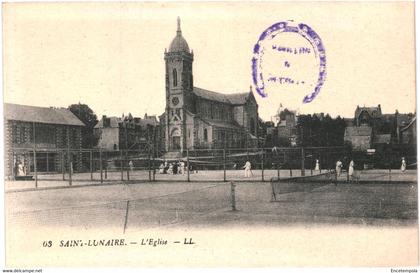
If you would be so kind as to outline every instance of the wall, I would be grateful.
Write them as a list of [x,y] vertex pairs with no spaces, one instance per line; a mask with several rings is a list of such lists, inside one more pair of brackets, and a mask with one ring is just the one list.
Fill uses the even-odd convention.
[[119,128],[101,128],[100,131],[100,136],[99,141],[97,147],[107,150],[114,150],[114,144],[118,145],[117,146],[117,149],[119,149]]

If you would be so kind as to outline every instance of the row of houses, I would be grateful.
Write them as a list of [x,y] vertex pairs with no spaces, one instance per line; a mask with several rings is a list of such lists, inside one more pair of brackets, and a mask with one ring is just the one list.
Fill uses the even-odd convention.
[[[69,167],[70,161],[74,171],[85,171],[87,166],[82,147],[82,131],[86,125],[68,109],[53,107],[42,107],[4,103],[5,142],[5,177],[14,177],[18,163],[24,165],[28,173],[34,172],[35,161],[38,172],[59,172]],[[106,151],[118,151],[126,149],[143,149],[150,143],[155,143],[160,137],[159,123],[156,117],[146,115],[142,118],[135,118],[130,114],[121,118],[103,116],[94,129],[94,134],[98,140],[98,144],[94,148]]]
[[[5,141],[6,146],[5,161],[6,175],[13,175],[15,166],[19,162],[23,162],[30,172],[34,167],[34,158],[39,172],[50,172],[62,170],[66,160],[70,160],[76,170],[83,170],[83,157],[81,153],[71,153],[64,162],[57,151],[73,150],[82,150],[82,130],[86,125],[66,108],[49,107],[39,107],[6,103],[4,107]],[[373,107],[361,107],[357,106],[354,117],[345,119],[347,124],[343,137],[345,142],[349,143],[354,151],[365,151],[372,148],[377,149],[390,144],[399,145],[416,145],[417,132],[416,130],[416,114],[402,114],[397,111],[393,114],[383,114],[380,105]],[[94,128],[93,134],[97,137],[98,141],[96,148],[106,151],[135,150],[143,150],[154,144],[153,149],[165,151],[165,127],[161,126],[156,116],[152,116],[145,114],[143,118],[133,117],[130,113],[119,117],[114,116],[108,117],[104,115]],[[262,141],[256,145],[288,146],[296,146],[298,134],[298,117],[295,111],[286,110],[279,113],[276,121],[264,122],[259,118],[256,129]],[[43,152],[37,154],[33,153],[33,149]],[[321,113],[318,118],[324,118]]]
[[344,141],[351,144],[353,150],[360,151],[365,151],[368,149],[380,148],[386,145],[392,144],[395,145],[416,145],[417,138],[416,123],[416,114],[402,114],[397,111],[393,114],[382,114],[381,104],[375,107],[361,107],[357,106],[353,120],[348,122],[349,123],[344,132]]

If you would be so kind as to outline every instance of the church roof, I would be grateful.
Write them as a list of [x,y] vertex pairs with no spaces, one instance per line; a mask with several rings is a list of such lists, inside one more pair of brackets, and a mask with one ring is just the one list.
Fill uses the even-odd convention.
[[76,126],[84,126],[86,125],[69,110],[65,108],[40,107],[34,106],[5,103],[4,106],[4,115],[7,120],[11,120],[40,123],[53,124],[69,125]]
[[177,21],[177,33],[175,37],[170,44],[169,48],[169,52],[188,52],[189,54],[190,50],[188,44],[184,37],[182,36],[182,32],[180,26],[180,19],[178,16]]
[[223,121],[219,121],[203,118],[201,118],[203,121],[211,125],[216,127],[227,128],[232,128],[236,129],[240,128],[239,126],[233,123],[231,123]]
[[216,92],[203,89],[201,88],[195,87],[193,88],[193,92],[196,96],[209,100],[216,101],[228,104],[237,105],[241,105],[245,104],[251,94],[251,92],[240,93],[234,94],[224,94]]

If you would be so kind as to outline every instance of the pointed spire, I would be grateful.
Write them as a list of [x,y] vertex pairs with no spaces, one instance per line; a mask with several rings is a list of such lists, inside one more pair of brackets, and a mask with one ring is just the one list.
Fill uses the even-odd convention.
[[178,15],[177,20],[177,34],[181,34],[181,25],[180,18]]

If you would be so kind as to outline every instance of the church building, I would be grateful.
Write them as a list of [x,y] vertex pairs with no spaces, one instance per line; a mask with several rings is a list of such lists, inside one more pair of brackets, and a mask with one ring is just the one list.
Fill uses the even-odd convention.
[[193,77],[193,67],[194,53],[189,47],[181,32],[180,20],[178,17],[176,35],[170,44],[169,50],[165,50],[164,56],[166,75],[166,106],[165,113],[160,116],[160,123],[163,127],[165,138],[165,150],[169,152],[183,152],[187,149],[192,150],[206,148],[210,149],[223,148],[242,148],[258,146],[258,105],[253,94],[252,90],[243,93],[225,94],[207,90],[194,86]]

